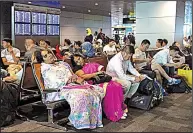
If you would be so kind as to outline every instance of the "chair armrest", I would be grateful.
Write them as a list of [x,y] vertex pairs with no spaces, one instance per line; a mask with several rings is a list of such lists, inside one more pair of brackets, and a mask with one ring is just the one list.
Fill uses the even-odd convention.
[[57,90],[55,89],[50,88],[48,89],[43,90],[43,93],[50,93],[55,92],[59,92],[61,90]]

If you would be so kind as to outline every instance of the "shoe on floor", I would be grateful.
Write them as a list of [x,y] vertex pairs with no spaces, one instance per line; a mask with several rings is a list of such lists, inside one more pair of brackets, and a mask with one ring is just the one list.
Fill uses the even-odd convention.
[[181,79],[177,79],[173,78],[167,83],[170,85],[179,84],[181,81]]

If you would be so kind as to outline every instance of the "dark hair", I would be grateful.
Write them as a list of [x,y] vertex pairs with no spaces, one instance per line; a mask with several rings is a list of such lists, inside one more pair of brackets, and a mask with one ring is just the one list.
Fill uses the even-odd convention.
[[48,43],[49,47],[51,45],[50,42],[50,41],[45,41],[47,45]]
[[188,39],[191,39],[191,36],[188,36]]
[[135,39],[136,38],[132,35],[128,35],[127,38],[129,39],[130,43],[134,44],[135,45],[136,44]]
[[12,40],[9,38],[5,38],[1,41],[4,41],[8,43],[10,43],[11,47],[12,45]]
[[60,52],[62,56],[65,56],[65,53],[70,51],[68,50],[70,49],[64,49]]
[[180,49],[176,46],[170,46],[169,49],[172,50],[179,52],[180,52]]
[[42,63],[44,60],[41,53],[41,50],[36,50],[34,53],[34,55],[38,63]]
[[74,44],[79,46],[80,48],[82,43],[81,41],[75,41],[75,43]]
[[109,42],[115,41],[114,42],[116,41],[113,39],[109,39]]
[[97,30],[96,32],[95,30],[94,36],[97,36],[98,34]]
[[126,53],[129,54],[134,54],[135,52],[134,46],[130,45],[125,45],[121,50],[121,51]]
[[161,39],[157,39],[157,40],[161,45],[162,47],[163,41],[162,39]]
[[69,46],[71,43],[71,41],[69,39],[65,39],[64,42],[66,42]]
[[37,42],[35,42],[35,45],[39,46],[39,43]]
[[150,46],[150,41],[146,39],[145,39],[140,43],[143,44],[149,44]]
[[172,46],[176,46],[177,41],[176,43],[176,41],[172,43]]
[[163,39],[163,42],[167,45],[168,44],[168,40],[167,39]]

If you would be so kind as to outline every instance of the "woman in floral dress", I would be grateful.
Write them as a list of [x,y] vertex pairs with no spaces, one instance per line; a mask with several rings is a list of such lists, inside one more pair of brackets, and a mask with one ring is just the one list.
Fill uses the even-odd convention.
[[36,51],[34,54],[32,61],[37,61],[35,62],[41,63],[41,72],[44,82],[45,89],[46,88],[55,88],[61,91],[53,93],[52,93],[48,95],[46,100],[49,101],[59,100],[64,99],[69,103],[71,110],[70,114],[68,118],[72,125],[77,129],[81,129],[88,128],[93,129],[99,127],[103,127],[102,120],[102,111],[101,102],[105,94],[105,93],[102,87],[87,84],[83,79],[79,78],[75,75],[73,73],[70,67],[67,63],[61,61],[59,62],[55,62],[54,57],[49,51]]

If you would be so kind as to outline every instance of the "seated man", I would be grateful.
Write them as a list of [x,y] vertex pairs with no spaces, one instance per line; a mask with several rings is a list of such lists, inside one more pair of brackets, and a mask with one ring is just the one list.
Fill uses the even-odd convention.
[[156,55],[155,54],[151,63],[151,66],[152,70],[158,70],[158,68],[161,75],[162,73],[162,76],[166,78],[170,85],[171,84],[179,84],[181,81],[178,79],[176,79],[172,78],[165,74],[165,72],[158,66],[166,67],[168,69],[169,69],[168,67],[175,67],[177,68],[181,66],[181,64],[179,63],[174,63],[172,59],[172,57],[175,57],[180,51],[178,47],[174,46],[170,46],[169,49],[166,49],[159,51]]
[[31,62],[32,55],[36,50],[40,49],[44,49],[45,48],[40,47],[36,45],[35,46],[35,41],[32,39],[25,39],[25,47],[27,51],[25,53],[24,57],[25,61]]
[[163,43],[163,40],[161,39],[157,39],[156,44],[156,49],[163,49],[163,45],[162,47]]
[[3,39],[2,44],[4,48],[5,49],[1,51],[1,57],[4,65],[9,66],[7,65],[13,64],[17,64],[20,60],[20,50],[16,48],[15,49],[12,45],[12,40],[8,38],[4,38],[6,39]]
[[82,53],[82,47],[81,49],[82,42],[80,41],[75,41],[74,44],[74,48],[73,53]]
[[112,39],[110,39],[109,44],[105,45],[103,49],[103,53],[104,52],[108,55],[115,55],[117,53],[115,45],[116,44],[114,40]]
[[5,70],[1,70],[2,73],[3,71],[5,75],[4,76],[3,78],[2,76],[3,80],[3,81],[10,82],[14,82],[19,85],[22,77],[23,71],[23,69],[21,65],[13,64],[12,64],[7,68],[7,72],[6,74]]
[[135,64],[135,68],[141,73],[146,74],[153,79],[156,77],[154,72],[151,70],[151,66],[150,66],[152,58],[148,57],[147,59],[146,54],[147,53],[145,53],[148,48],[149,48],[150,42],[150,41],[146,39],[142,41],[140,46],[139,47],[135,49],[135,54],[133,56],[133,61]]
[[168,49],[169,48],[168,44],[168,40],[167,39],[163,39],[162,47],[165,49]]
[[[140,81],[142,81],[145,77],[139,74],[137,70],[134,68],[133,67],[130,60],[131,57],[134,52],[134,47],[130,45],[126,45],[125,47],[110,60],[107,66],[106,73],[113,77],[113,80],[117,81],[119,83],[123,86],[124,90],[124,98],[130,98],[134,95],[138,88]],[[127,71],[128,71],[133,75],[127,75]]]
[[[161,85],[162,85],[162,79],[161,75],[162,76],[167,79],[171,79],[160,65],[155,63],[153,65],[152,62],[151,63],[152,59],[153,58],[147,58],[146,55],[145,51],[149,48],[150,43],[147,39],[143,40],[140,46],[135,50],[135,54],[133,56],[133,61],[135,62],[135,66],[139,71],[141,73],[147,74],[148,76],[152,78],[152,79],[156,77],[156,78]],[[153,73],[154,71],[155,73],[155,74]]]
[[93,44],[94,50],[95,48],[96,55],[101,55],[102,51],[103,53],[103,48],[102,43],[103,43],[101,39],[96,40],[96,42],[97,43]]

